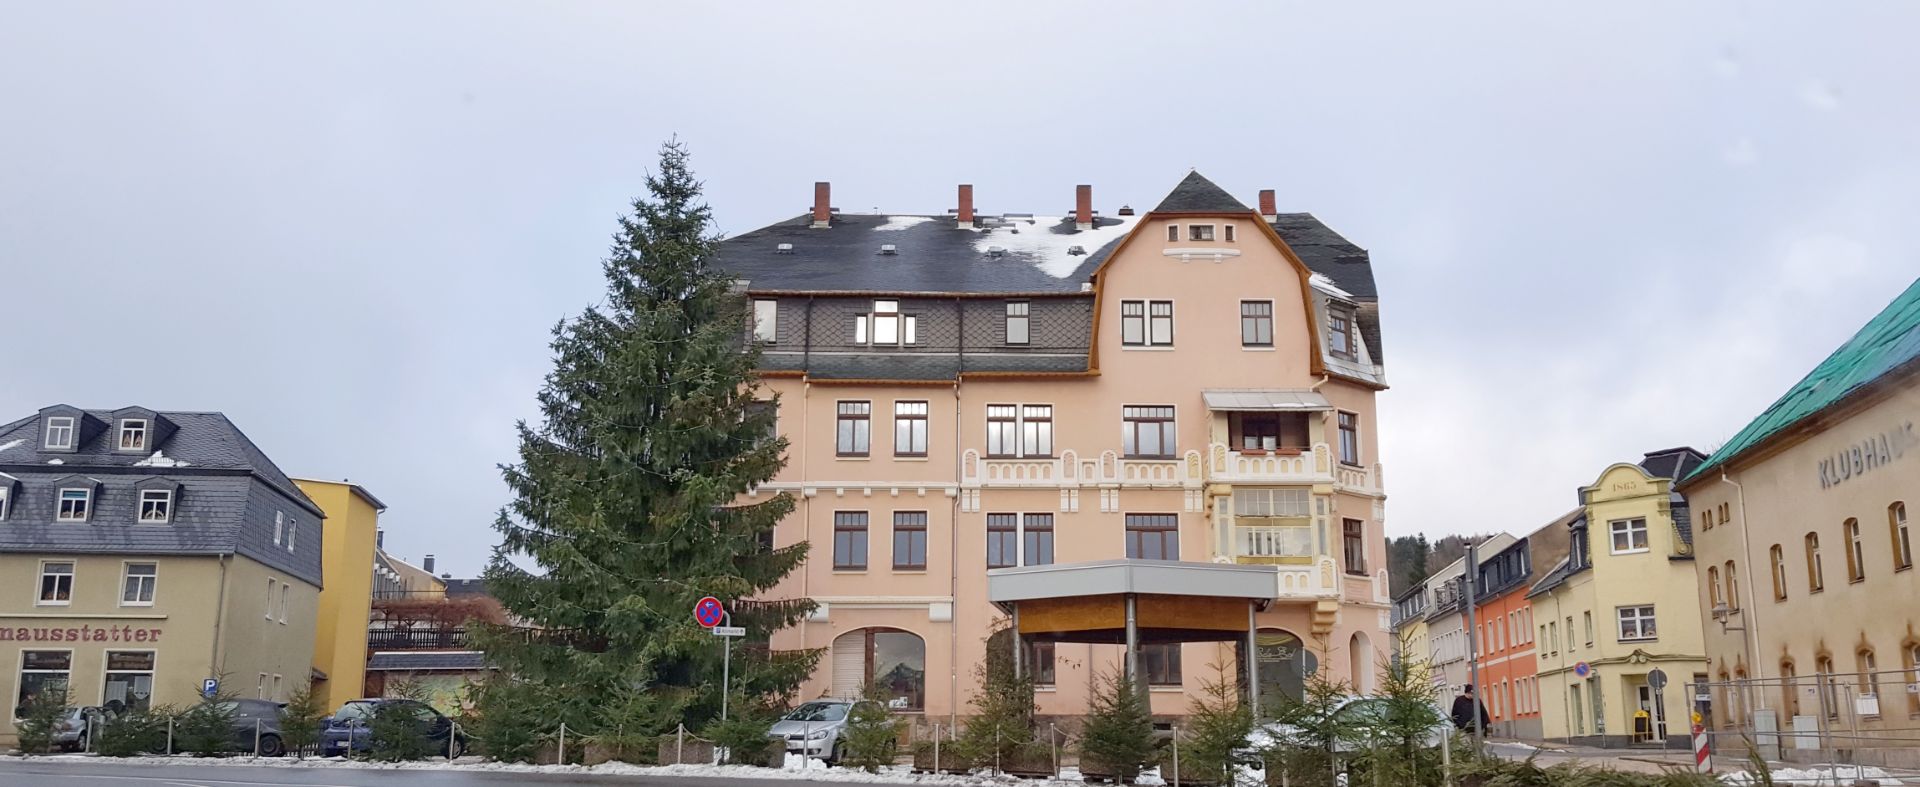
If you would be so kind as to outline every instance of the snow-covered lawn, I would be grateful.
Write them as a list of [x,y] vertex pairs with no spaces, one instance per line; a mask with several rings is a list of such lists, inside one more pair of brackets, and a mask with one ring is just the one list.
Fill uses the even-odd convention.
[[[492,762],[479,757],[464,757],[452,762],[439,759],[393,763],[384,763],[336,758],[256,758],[252,757],[200,758],[185,755],[113,758],[76,754],[27,758],[33,763],[114,763],[135,766],[212,766],[340,769],[471,771],[519,773],[703,777],[745,779],[773,779],[966,787],[1019,781],[1009,776],[918,774],[906,766],[890,766],[875,774],[853,768],[829,767],[817,759],[803,761],[797,756],[789,757],[784,768],[767,768],[733,765],[690,765],[644,766],[613,762],[592,766],[568,765],[534,765]],[[1077,769],[1063,769],[1061,781],[1081,782]],[[1159,784],[1158,780],[1142,776],[1141,785]],[[0,757],[0,761],[23,761],[17,756]]]
[[[1777,785],[1849,785],[1859,778],[1878,780],[1880,785],[1903,785],[1915,783],[1898,779],[1882,769],[1870,766],[1834,765],[1816,765],[1805,768],[1776,768],[1771,771],[1772,782]],[[1723,781],[1730,785],[1751,785],[1761,783],[1752,773],[1744,771],[1723,776]]]

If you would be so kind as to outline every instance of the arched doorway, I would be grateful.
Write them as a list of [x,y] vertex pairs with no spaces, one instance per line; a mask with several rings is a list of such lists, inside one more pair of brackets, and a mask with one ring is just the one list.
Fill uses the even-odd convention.
[[1263,706],[1268,709],[1281,707],[1288,702],[1303,701],[1306,678],[1318,669],[1317,658],[1305,648],[1304,643],[1297,635],[1281,629],[1261,628],[1256,632],[1255,641],[1258,651],[1258,672]]
[[1374,659],[1373,649],[1369,638],[1362,632],[1355,632],[1351,637],[1348,648],[1349,656],[1349,672],[1352,685],[1357,694],[1371,694],[1375,688]]
[[844,633],[834,640],[831,649],[832,695],[837,698],[857,698],[865,695],[868,686],[877,686],[891,708],[898,710],[919,710],[925,707],[926,679],[925,644],[922,638],[910,632],[885,628],[865,628]]

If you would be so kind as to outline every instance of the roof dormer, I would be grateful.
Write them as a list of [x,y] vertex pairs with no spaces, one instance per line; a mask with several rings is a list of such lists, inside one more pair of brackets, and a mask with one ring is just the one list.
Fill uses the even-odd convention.
[[111,449],[116,453],[147,454],[159,449],[171,435],[175,428],[171,422],[155,411],[138,406],[123,408],[113,412]]
[[80,447],[98,436],[105,428],[105,424],[95,417],[78,408],[66,405],[55,405],[40,410],[40,451],[51,453],[76,453]]

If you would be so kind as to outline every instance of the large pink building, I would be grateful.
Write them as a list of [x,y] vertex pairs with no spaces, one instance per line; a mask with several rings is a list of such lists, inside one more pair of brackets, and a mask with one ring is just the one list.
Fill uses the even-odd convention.
[[879,682],[897,706],[939,722],[967,714],[990,633],[1019,620],[1021,665],[1039,680],[1042,714],[1081,715],[1096,677],[1126,668],[1151,687],[1155,713],[1183,714],[1202,681],[1241,668],[1248,648],[1261,696],[1298,695],[1303,675],[1319,668],[1369,689],[1390,640],[1374,394],[1385,389],[1376,294],[1368,254],[1307,213],[1277,214],[1271,190],[1254,210],[1194,172],[1150,211],[1094,211],[1091,187],[1079,186],[1071,216],[977,211],[972,186],[959,186],[957,209],[934,215],[851,215],[832,210],[828,183],[817,184],[811,212],[725,241],[717,259],[750,293],[767,391],[778,396],[778,432],[791,442],[786,468],[759,493],[791,492],[798,509],[776,532],[776,543],[811,542],[811,557],[779,590],[818,602],[813,618],[775,636],[773,647],[827,650],[803,696],[848,696]]

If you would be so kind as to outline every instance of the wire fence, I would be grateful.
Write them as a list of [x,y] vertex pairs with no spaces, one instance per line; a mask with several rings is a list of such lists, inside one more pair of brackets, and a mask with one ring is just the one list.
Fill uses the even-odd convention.
[[[1725,761],[1745,759],[1752,753],[1771,761],[1872,766],[1886,770],[1920,774],[1920,686],[1911,670],[1853,673],[1818,673],[1802,676],[1729,679],[1685,684],[1690,706],[1685,720],[1697,723],[1710,753]],[[1691,729],[1683,722],[1675,732],[1683,735]]]

